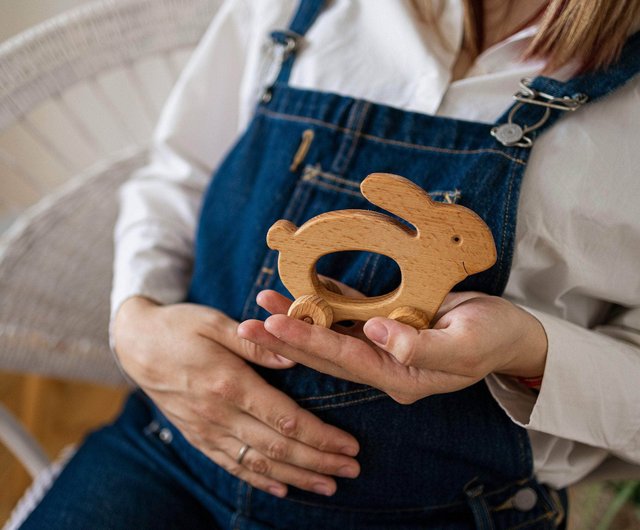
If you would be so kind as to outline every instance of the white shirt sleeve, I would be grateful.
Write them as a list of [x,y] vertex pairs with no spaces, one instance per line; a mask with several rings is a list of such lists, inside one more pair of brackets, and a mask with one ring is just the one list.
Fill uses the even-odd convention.
[[543,312],[525,308],[542,323],[548,336],[549,346],[542,386],[537,396],[512,378],[492,375],[487,378],[487,383],[492,394],[512,420],[529,431],[534,451],[534,459],[540,480],[562,488],[575,479],[576,463],[580,462],[585,473],[602,463],[611,455],[640,466],[640,395],[638,391],[640,368],[640,308],[622,310],[605,324],[589,330]]
[[136,295],[144,296],[163,304],[176,303],[185,299],[192,266],[194,238],[201,199],[215,167],[235,139],[246,117],[242,116],[240,101],[244,96],[243,83],[251,34],[251,13],[241,0],[226,0],[220,7],[206,34],[178,81],[165,107],[154,135],[150,164],[133,174],[120,191],[120,212],[115,231],[114,281],[111,300],[112,318],[124,300]]

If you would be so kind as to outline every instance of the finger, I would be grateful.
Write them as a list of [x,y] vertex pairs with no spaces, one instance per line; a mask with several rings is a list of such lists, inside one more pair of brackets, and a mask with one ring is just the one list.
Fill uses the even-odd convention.
[[368,344],[350,335],[343,334],[318,326],[312,325],[280,315],[274,315],[265,320],[265,330],[287,345],[278,350],[281,355],[326,373],[379,388],[387,388],[392,385],[394,377],[400,376],[398,369],[403,367],[390,356],[373,348]]
[[301,407],[287,395],[267,383],[254,372],[247,372],[242,379],[240,388],[239,382],[235,382],[234,388],[228,391],[237,393],[236,402],[240,409],[254,417],[270,427],[276,432],[288,438],[296,440],[324,452],[337,453],[354,456],[359,452],[359,444],[353,436],[335,427],[324,422],[314,415]]
[[271,314],[287,314],[288,310],[292,303],[292,301],[288,298],[274,290],[264,290],[259,292],[256,298],[256,303]]
[[[334,494],[337,486],[335,480],[331,477],[300,468],[286,463],[275,461],[263,454],[253,442],[244,442],[214,425],[209,425],[205,433],[201,430],[199,435],[194,436],[188,428],[183,433],[190,443],[201,450],[208,457],[234,476],[262,490],[279,497],[284,497],[287,492],[286,484],[305,490],[328,496]],[[254,433],[255,419],[249,430],[251,439],[255,439]]]
[[191,445],[195,447],[230,474],[248,483],[256,488],[281,498],[287,495],[287,486],[283,483],[265,475],[253,472],[238,461],[238,455],[243,444],[223,430],[209,424],[206,434],[200,429],[200,434],[195,434],[189,423],[172,418],[172,421]]
[[[304,470],[311,471],[324,475],[331,475],[354,479],[360,472],[359,464],[354,458],[339,454],[322,451],[276,433],[269,427],[251,416],[244,414],[236,419],[232,427],[232,434],[238,438],[244,440],[273,462],[275,467],[281,462]],[[269,475],[273,478],[293,484],[280,475],[274,474]]]
[[[346,370],[321,356],[298,349],[274,336],[264,328],[264,322],[258,321],[247,321],[239,328],[239,332],[245,337],[263,348],[271,349],[279,352],[279,354],[291,360],[327,374],[345,379],[354,380],[353,374],[349,374]],[[305,322],[304,326],[309,326]]]
[[[262,473],[257,473],[245,465],[249,450],[242,463],[239,463],[236,458],[230,456],[228,452],[222,449],[211,449],[206,446],[200,449],[212,460],[232,475],[246,482],[256,488],[281,498],[285,497],[287,493],[287,488],[286,483],[274,479]],[[238,441],[235,445],[237,455],[242,444]]]
[[[265,328],[277,335],[287,343],[287,347],[277,347],[281,354],[298,362],[324,372],[353,381],[368,384],[385,392],[396,401],[406,404],[412,403],[421,398],[433,394],[458,390],[475,382],[468,377],[439,370],[426,370],[401,363],[392,355],[383,350],[379,350],[356,338],[336,333],[330,330],[290,319],[280,315],[269,317],[265,323]],[[404,326],[416,334],[415,330],[409,326]]]
[[[246,414],[240,413],[234,415],[232,424],[227,427],[217,424],[200,422],[196,427],[190,422],[175,418],[170,418],[189,442],[233,475],[263,490],[280,497],[286,495],[286,484],[324,495],[332,495],[336,489],[335,480],[326,473],[331,472],[337,476],[354,478],[359,472],[359,464],[352,458],[335,454],[326,454],[277,434],[272,429]],[[296,466],[295,461],[301,460],[308,464],[309,454],[304,452],[311,452],[316,462],[313,467],[322,471],[315,471],[306,467]],[[279,461],[275,457],[291,461]]]
[[488,295],[483,293],[472,291],[463,291],[459,292],[452,292],[448,293],[431,322],[435,325],[439,319],[445,314],[449,312],[459,305],[471,299]]
[[456,340],[456,336],[445,329],[430,329],[418,331],[412,327],[394,320],[380,317],[375,317],[366,322],[363,329],[366,336],[377,345],[389,353],[399,362],[404,365],[423,369],[449,371],[459,361],[461,344]]
[[216,449],[223,453],[227,458],[221,458],[230,468],[233,475],[245,480],[249,479],[260,484],[265,477],[280,484],[287,484],[305,490],[328,496],[335,493],[337,485],[333,478],[306,470],[286,463],[275,461],[261,452],[258,447],[242,441],[232,436],[222,436],[216,435]]
[[285,368],[290,368],[293,364],[292,362],[239,336],[237,331],[239,325],[236,321],[219,311],[207,309],[207,314],[200,331],[201,335],[223,346],[237,355],[248,361],[270,368],[280,369]]
[[270,342],[268,347],[267,345],[267,341],[256,339],[265,333],[263,321],[252,319],[250,319],[239,324],[237,331],[239,337],[254,344],[256,348],[260,348],[264,351],[274,352],[274,354],[280,361],[280,368],[288,368],[294,366],[296,362],[278,353],[278,343],[274,341]]
[[327,496],[333,495],[337,487],[335,480],[333,478],[315,473],[284,463],[274,461],[267,457],[254,447],[251,447],[246,453],[241,464],[254,475],[265,476],[286,484],[292,485],[297,488]]

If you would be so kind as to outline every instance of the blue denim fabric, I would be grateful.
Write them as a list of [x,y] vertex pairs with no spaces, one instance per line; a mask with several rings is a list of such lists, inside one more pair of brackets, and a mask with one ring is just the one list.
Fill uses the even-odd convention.
[[[319,530],[392,529],[415,530],[429,528],[452,530],[475,527],[474,518],[485,523],[478,528],[513,528],[538,529],[555,528],[554,519],[563,512],[565,499],[532,480],[522,480],[488,492],[475,480],[466,485],[464,495],[455,501],[441,506],[407,506],[403,508],[389,508],[387,503],[354,509],[339,507],[330,508],[311,499],[308,503],[293,499],[279,499],[263,494],[236,480],[190,446],[140,391],[130,397],[120,418],[113,424],[90,435],[64,470],[45,498],[22,526],[22,530],[69,530],[81,529],[102,530],[149,529],[168,530],[197,529],[269,530],[276,529]],[[512,495],[527,488],[535,489],[540,500],[531,511],[521,512],[511,507]],[[398,449],[408,456],[413,447]]]
[[[406,176],[440,200],[451,200],[473,209],[490,225],[499,254],[496,266],[459,284],[457,288],[501,295],[507,282],[513,252],[518,196],[530,149],[500,145],[490,134],[491,127],[504,122],[508,112],[495,124],[477,123],[419,114],[340,95],[291,88],[287,83],[294,55],[286,59],[278,79],[257,109],[251,125],[216,172],[204,201],[197,238],[195,265],[189,300],[218,308],[238,320],[267,317],[254,301],[258,291],[268,288],[287,293],[277,274],[277,252],[266,248],[265,232],[278,219],[285,218],[298,225],[323,212],[348,208],[376,209],[359,194],[359,183],[371,172],[389,172]],[[337,494],[329,499],[293,489],[286,501],[275,499],[227,477],[211,487],[219,492],[239,492],[246,488],[246,498],[235,506],[239,515],[288,528],[282,514],[287,512],[293,529],[296,521],[307,521],[308,527],[363,528],[374,523],[362,518],[367,513],[386,518],[384,528],[422,528],[429,521],[438,528],[507,528],[518,524],[538,528],[555,527],[555,515],[544,502],[544,491],[532,476],[532,458],[527,433],[508,419],[481,383],[456,393],[429,397],[409,406],[399,405],[377,390],[296,366],[290,370],[274,371],[257,367],[263,377],[324,420],[353,434],[361,442],[361,476],[355,481],[340,481]],[[399,270],[387,257],[363,252],[334,254],[318,263],[318,272],[342,281],[370,296],[388,292],[400,284]],[[605,95],[640,68],[636,55],[628,51],[616,68],[563,84],[539,77],[533,84],[556,96],[584,92],[593,100]],[[528,511],[497,510],[489,499],[498,491],[507,498],[517,493],[525,483],[537,491],[538,503]],[[313,140],[301,167],[290,168],[305,130],[313,130]],[[525,105],[518,116],[527,123],[545,109]],[[335,516],[336,526],[313,526],[310,516],[318,510],[323,521]],[[302,34],[309,21],[297,16],[290,29]],[[195,459],[198,452],[184,445],[185,462]],[[562,112],[552,110],[546,127],[550,126]],[[307,15],[322,2],[305,2]],[[274,33],[274,40],[286,39],[286,33]],[[639,38],[630,42],[637,50]],[[197,469],[208,469],[204,461]]]
[[[222,529],[375,529],[558,528],[566,500],[563,493],[549,490],[534,479],[528,435],[511,421],[490,396],[484,382],[451,394],[429,397],[409,406],[399,405],[378,390],[324,375],[302,366],[279,372],[256,367],[267,380],[324,420],[353,434],[361,443],[361,476],[355,480],[338,479],[338,491],[331,499],[291,488],[288,498],[282,500],[256,490],[227,473],[188,443],[170,422],[144,397],[135,393],[116,425],[92,435],[25,528],[36,528],[45,520],[52,529],[56,511],[93,463],[104,480],[102,494],[113,513],[113,519],[101,518],[91,528],[124,528],[133,506],[144,511],[173,507],[188,494],[202,505]],[[194,272],[188,300],[218,308],[237,320],[267,316],[255,303],[255,295],[265,287],[287,293],[277,274],[277,253],[266,248],[265,235],[272,223],[283,217],[299,225],[321,212],[349,208],[373,208],[359,193],[359,183],[372,171],[402,174],[430,192],[435,199],[457,202],[476,211],[490,226],[498,248],[498,262],[490,270],[466,280],[456,288],[500,295],[507,283],[513,250],[518,196],[530,149],[501,146],[489,132],[494,125],[424,115],[335,94],[295,89],[286,84],[295,54],[286,59],[268,98],[257,106],[253,121],[216,172],[205,197],[196,242]],[[342,281],[371,296],[389,291],[399,283],[398,269],[388,258],[363,252],[334,254],[318,263],[319,272]],[[556,96],[584,92],[594,100],[611,92],[639,70],[640,38],[633,36],[619,63],[606,71],[561,83],[544,78],[534,79],[534,85]],[[290,29],[302,36],[323,7],[320,0],[303,0]],[[301,167],[290,169],[305,130],[315,133]],[[200,527],[203,510],[193,509],[194,519],[179,525],[168,514],[165,527]],[[527,124],[537,120],[541,109],[525,106],[519,115]],[[525,509],[514,500],[523,492],[534,493],[535,503]],[[139,490],[132,498],[121,487],[128,476]],[[133,476],[148,477],[149,488]],[[549,127],[562,112],[552,111]],[[172,433],[159,442],[157,432]],[[111,451],[101,462],[98,451]],[[118,465],[123,468],[123,478],[117,478]],[[139,527],[164,527],[140,522]],[[508,112],[496,124],[504,123]]]

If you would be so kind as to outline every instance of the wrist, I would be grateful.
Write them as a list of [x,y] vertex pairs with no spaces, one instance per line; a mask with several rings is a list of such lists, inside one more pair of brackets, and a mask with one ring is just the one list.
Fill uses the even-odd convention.
[[496,373],[507,375],[515,377],[524,384],[532,388],[539,387],[545,370],[548,347],[548,338],[543,325],[535,316],[519,307],[514,306],[520,314],[521,321],[516,329],[520,330],[520,335],[513,345],[513,356],[508,364]]
[[120,306],[114,316],[111,328],[112,349],[120,359],[123,350],[127,350],[126,345],[139,334],[140,330],[145,328],[145,319],[153,310],[159,308],[160,304],[148,298],[141,296],[134,296],[125,300]]
[[133,296],[123,301],[114,316],[114,329],[120,328],[142,317],[151,310],[160,306],[160,304],[148,298],[141,296]]

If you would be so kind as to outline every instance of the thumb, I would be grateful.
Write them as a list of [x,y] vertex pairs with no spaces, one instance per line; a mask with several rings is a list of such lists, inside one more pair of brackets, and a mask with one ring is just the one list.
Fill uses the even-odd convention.
[[248,321],[241,324],[219,311],[204,307],[202,311],[207,325],[200,327],[200,336],[222,346],[245,360],[265,367],[278,369],[283,368],[291,368],[295,363],[269,350],[265,349],[246,338],[246,334],[241,333],[241,327],[248,328],[262,325],[257,321]]
[[412,366],[420,368],[434,368],[438,358],[448,354],[449,346],[445,332],[441,330],[429,329],[419,331],[410,326],[388,318],[376,317],[366,322],[363,328],[365,335],[378,346],[386,351],[400,363],[406,366]]

